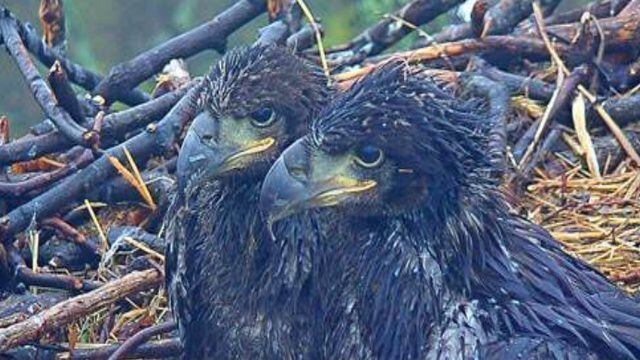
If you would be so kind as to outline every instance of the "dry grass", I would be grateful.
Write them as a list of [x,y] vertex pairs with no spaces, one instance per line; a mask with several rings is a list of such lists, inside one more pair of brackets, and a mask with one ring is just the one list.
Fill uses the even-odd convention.
[[634,293],[640,290],[640,216],[640,170],[630,167],[628,162],[624,162],[616,169],[603,175],[601,179],[594,179],[585,165],[573,164],[561,159],[565,167],[564,173],[554,178],[549,177],[539,169],[534,183],[528,187],[525,197],[521,201],[521,211],[525,212],[528,218],[546,228],[558,240],[563,244],[567,252],[590,263],[629,292]]

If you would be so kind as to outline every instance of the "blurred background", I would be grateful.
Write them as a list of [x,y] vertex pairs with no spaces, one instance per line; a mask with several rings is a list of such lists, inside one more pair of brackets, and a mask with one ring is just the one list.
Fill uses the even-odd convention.
[[[89,0],[64,0],[67,31],[68,54],[71,59],[87,68],[106,74],[113,65],[129,59],[141,52],[154,46],[211,18],[236,0],[115,0],[102,1]],[[320,18],[325,30],[325,44],[329,46],[348,41],[386,13],[400,7],[408,0],[306,0],[316,17]],[[14,138],[25,133],[30,126],[42,120],[41,112],[11,60],[3,50],[0,54],[0,115],[7,115],[11,121],[11,133]],[[8,7],[23,21],[29,22],[39,29],[38,10],[40,0],[0,0],[0,5]],[[230,37],[228,43],[229,48],[242,44],[251,43],[255,38],[256,30],[267,22],[264,15]],[[207,51],[187,61],[191,75],[200,75],[205,73],[211,64],[219,55],[213,51]],[[451,22],[459,21],[457,11],[441,16],[424,30],[432,32]],[[564,0],[558,10],[585,4],[592,0]],[[402,47],[412,42],[415,35],[411,35],[397,46]],[[153,78],[141,86],[146,90],[151,90]],[[46,74],[47,69],[40,68],[42,74]]]

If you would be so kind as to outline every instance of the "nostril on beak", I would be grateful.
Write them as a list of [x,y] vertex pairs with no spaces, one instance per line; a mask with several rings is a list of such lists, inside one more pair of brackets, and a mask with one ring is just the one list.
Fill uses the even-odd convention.
[[200,136],[203,141],[211,142],[213,139],[213,135],[211,134],[204,134]]
[[297,180],[301,182],[306,183],[307,182],[307,178],[305,170],[301,167],[292,167],[288,169],[291,176],[293,177]]

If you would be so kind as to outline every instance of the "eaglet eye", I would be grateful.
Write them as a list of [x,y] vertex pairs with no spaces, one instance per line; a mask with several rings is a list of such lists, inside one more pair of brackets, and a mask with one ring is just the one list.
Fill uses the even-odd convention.
[[384,157],[383,151],[379,148],[375,146],[371,145],[365,145],[357,149],[355,153],[355,162],[359,165],[366,168],[373,168],[378,166],[382,164]]
[[265,107],[259,109],[255,111],[250,114],[252,124],[257,127],[267,127],[271,125],[276,121],[277,117],[274,111],[271,108]]

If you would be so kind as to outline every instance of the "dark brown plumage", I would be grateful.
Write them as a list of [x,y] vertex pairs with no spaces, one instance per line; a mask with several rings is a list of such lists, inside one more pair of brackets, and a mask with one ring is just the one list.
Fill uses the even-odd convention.
[[324,309],[327,328],[323,349],[325,358],[396,359],[535,359],[640,358],[640,307],[590,266],[564,253],[556,241],[542,228],[511,213],[489,174],[493,171],[482,144],[487,143],[483,134],[475,130],[480,119],[474,104],[461,100],[402,63],[391,63],[366,77],[326,109],[313,123],[311,133],[289,147],[273,166],[263,183],[261,207],[272,221],[312,208],[321,208],[322,294],[326,294]]
[[[290,142],[304,133],[310,118],[328,98],[326,80],[321,70],[281,48],[273,46],[234,49],[222,58],[207,77],[202,99],[203,110],[189,129],[178,159],[178,192],[166,218],[168,247],[167,258],[167,283],[175,316],[178,321],[187,359],[231,358],[307,358],[317,349],[312,340],[314,300],[310,291],[310,254],[297,263],[290,261],[301,245],[283,248],[273,240],[259,214],[258,201],[261,181],[269,167]],[[285,223],[273,230],[278,236],[290,238],[289,244],[313,241],[310,221],[302,220]]]

